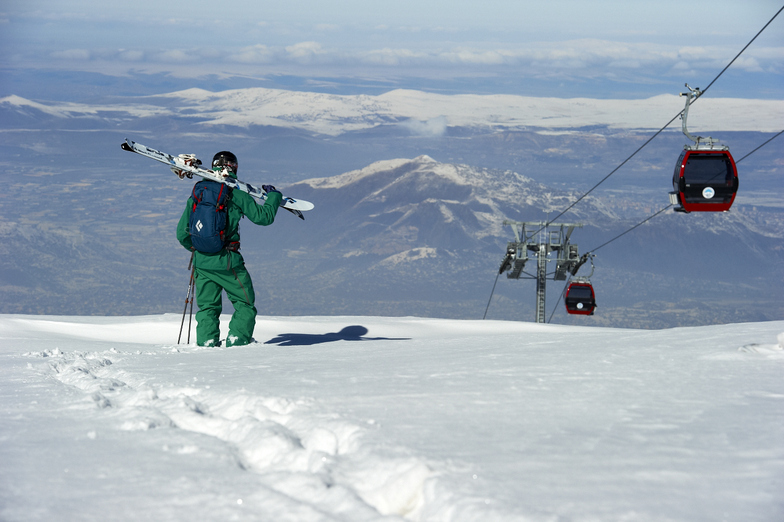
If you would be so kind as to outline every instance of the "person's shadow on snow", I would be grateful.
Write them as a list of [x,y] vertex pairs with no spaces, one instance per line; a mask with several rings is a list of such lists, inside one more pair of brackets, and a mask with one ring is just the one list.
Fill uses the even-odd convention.
[[390,338],[380,337],[372,338],[362,337],[369,332],[366,327],[358,325],[344,327],[340,332],[321,334],[305,334],[289,333],[281,334],[263,344],[276,344],[280,346],[306,346],[343,340],[346,341],[366,341],[389,340],[410,340],[410,338]]

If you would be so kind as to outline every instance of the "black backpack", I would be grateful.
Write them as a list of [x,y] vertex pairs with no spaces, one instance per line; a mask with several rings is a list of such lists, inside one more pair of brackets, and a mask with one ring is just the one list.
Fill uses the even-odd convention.
[[225,246],[226,241],[227,209],[231,196],[232,189],[224,184],[208,180],[204,180],[197,183],[194,187],[192,195],[194,202],[189,221],[189,230],[193,247],[201,253],[216,253],[221,251]]

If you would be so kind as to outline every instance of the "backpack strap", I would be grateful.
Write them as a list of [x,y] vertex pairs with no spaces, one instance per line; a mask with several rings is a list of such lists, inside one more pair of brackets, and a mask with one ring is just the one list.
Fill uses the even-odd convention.
[[[223,195],[224,188],[227,187],[223,184],[222,183],[217,197],[217,200],[218,204],[221,200],[221,196]],[[225,204],[220,204],[216,205],[216,212],[218,212],[223,211],[226,205]]]

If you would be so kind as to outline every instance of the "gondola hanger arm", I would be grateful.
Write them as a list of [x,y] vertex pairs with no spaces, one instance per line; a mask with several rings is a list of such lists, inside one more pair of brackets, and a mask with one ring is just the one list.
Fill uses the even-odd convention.
[[700,90],[699,87],[695,88],[691,88],[686,82],[685,86],[690,91],[685,93],[680,93],[680,96],[684,96],[687,98],[684,109],[681,115],[682,123],[682,131],[685,136],[692,141],[699,147],[703,142],[711,149],[716,141],[711,137],[694,136],[687,130],[687,122],[690,105],[702,95],[704,91]]

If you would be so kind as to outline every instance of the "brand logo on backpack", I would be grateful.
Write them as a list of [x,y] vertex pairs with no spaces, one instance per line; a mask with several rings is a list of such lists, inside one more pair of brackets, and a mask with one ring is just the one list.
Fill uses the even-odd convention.
[[197,183],[194,187],[192,197],[194,202],[189,221],[189,228],[193,248],[202,253],[218,253],[226,246],[227,207],[231,196],[231,189],[223,184],[208,180],[204,180]]

